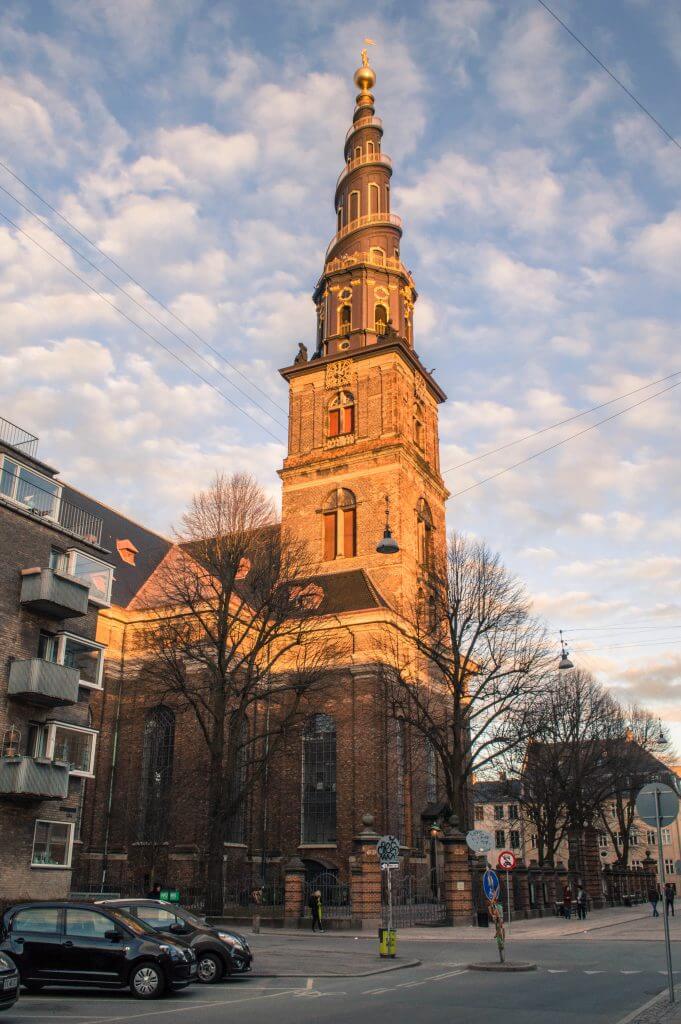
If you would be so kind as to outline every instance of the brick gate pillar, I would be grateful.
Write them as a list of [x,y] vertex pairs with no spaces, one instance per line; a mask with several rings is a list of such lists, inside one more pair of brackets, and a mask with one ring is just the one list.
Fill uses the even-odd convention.
[[376,844],[379,838],[373,827],[374,819],[372,815],[366,813],[362,819],[363,829],[353,840],[353,855],[350,859],[350,879],[352,915],[363,928],[372,923],[378,925],[381,919],[381,890],[382,884],[381,869],[376,850]]
[[306,870],[304,865],[298,857],[294,857],[285,865],[284,884],[284,917],[287,925],[296,925],[303,916],[305,907],[305,876]]
[[442,844],[444,865],[443,874],[443,895],[446,906],[447,920],[449,924],[470,924],[474,918],[473,877],[468,848],[465,836],[460,830],[456,819],[452,819],[445,829],[441,839],[435,840]]

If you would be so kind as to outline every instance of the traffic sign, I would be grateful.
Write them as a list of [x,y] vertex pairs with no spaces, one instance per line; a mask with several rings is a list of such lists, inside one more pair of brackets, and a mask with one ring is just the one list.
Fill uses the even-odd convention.
[[675,821],[679,811],[679,798],[672,788],[663,783],[655,782],[644,786],[640,791],[636,799],[636,813],[649,827],[667,827]]
[[493,844],[491,834],[485,831],[478,829],[474,829],[467,832],[466,839],[467,844],[471,850],[477,853],[485,853],[492,849]]
[[400,840],[393,836],[387,835],[380,838],[376,844],[377,854],[382,866],[397,866],[399,862]]
[[499,879],[495,872],[491,869],[487,869],[483,876],[483,888],[486,896],[489,901],[494,901],[497,899],[499,891]]
[[498,866],[500,869],[508,871],[514,869],[516,865],[516,858],[512,851],[504,850],[500,852],[498,859]]

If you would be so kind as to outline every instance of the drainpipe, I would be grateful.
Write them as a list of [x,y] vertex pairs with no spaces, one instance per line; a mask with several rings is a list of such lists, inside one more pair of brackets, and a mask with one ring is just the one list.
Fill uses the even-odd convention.
[[102,860],[102,871],[100,883],[100,892],[104,892],[105,888],[108,866],[108,851],[116,764],[122,699],[125,659],[125,640],[128,623],[123,624],[119,676],[119,682],[113,740],[111,767],[109,782],[106,815],[106,820]]

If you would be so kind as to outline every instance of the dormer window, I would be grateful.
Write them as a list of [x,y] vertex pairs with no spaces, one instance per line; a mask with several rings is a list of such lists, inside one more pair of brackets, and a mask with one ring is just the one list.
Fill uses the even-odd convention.
[[326,562],[341,557],[354,557],[356,553],[356,498],[352,491],[342,488],[337,488],[327,497],[323,510],[323,557]]
[[354,432],[355,427],[354,404],[354,396],[349,392],[341,390],[332,400],[329,407],[328,437],[334,437],[344,434],[350,434]]
[[128,539],[116,540],[116,547],[121,560],[134,567],[136,563],[136,555],[138,554],[138,550],[134,544]]

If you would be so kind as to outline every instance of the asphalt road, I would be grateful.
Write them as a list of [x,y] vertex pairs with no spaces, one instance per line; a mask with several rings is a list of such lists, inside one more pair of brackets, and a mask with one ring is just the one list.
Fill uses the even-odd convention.
[[[368,1013],[373,1024],[393,1024],[411,1019],[421,1024],[570,1024],[587,1021],[596,1024],[615,1024],[665,987],[663,947],[659,940],[633,941],[607,937],[602,932],[553,938],[540,937],[510,943],[509,959],[532,959],[539,964],[538,972],[511,975],[481,974],[465,970],[468,961],[495,958],[494,943],[459,941],[434,935],[401,943],[399,951],[404,962],[421,959],[421,965],[364,977],[315,977],[312,967],[323,974],[325,963],[354,960],[353,970],[371,971],[383,966],[375,955],[375,939],[363,937],[355,942],[347,937],[263,934],[252,937],[257,962],[264,966],[283,962],[288,952],[291,962],[312,970],[307,978],[248,977],[208,987],[196,985],[158,1001],[141,1002],[124,993],[102,993],[79,990],[48,990],[36,996],[23,993],[15,1009],[2,1015],[2,1023],[39,1022],[93,1024],[133,1022],[163,1024],[215,1024],[245,1019],[251,1024],[305,1024],[321,1020],[335,1024],[354,1024]],[[681,970],[681,944],[674,943],[674,960]]]

